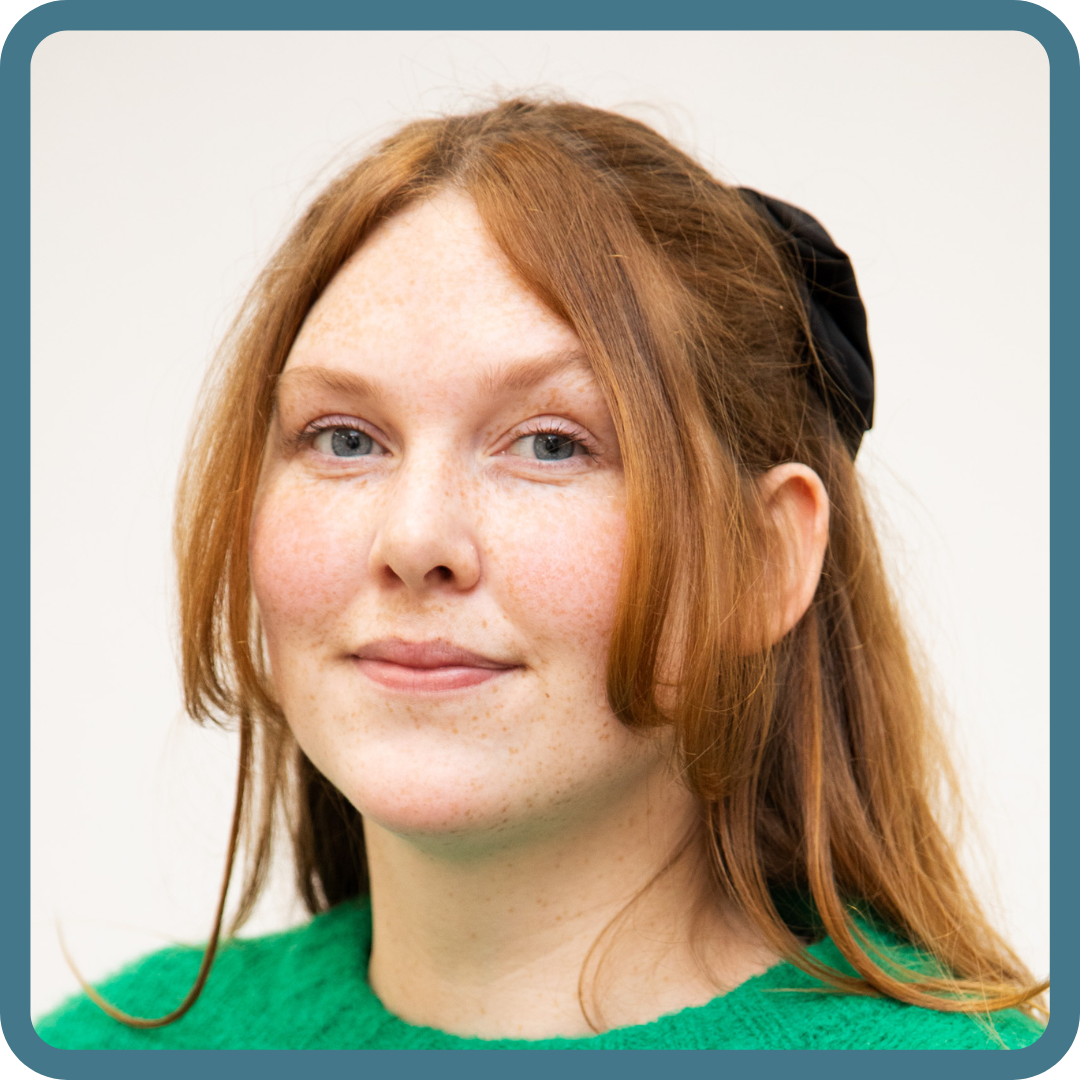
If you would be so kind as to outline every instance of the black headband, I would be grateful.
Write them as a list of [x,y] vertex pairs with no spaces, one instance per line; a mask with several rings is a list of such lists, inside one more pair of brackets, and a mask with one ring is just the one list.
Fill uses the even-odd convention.
[[853,457],[858,449],[863,435],[872,425],[874,394],[873,366],[867,333],[866,313],[856,285],[855,275],[848,256],[838,248],[818,221],[801,209],[747,188],[737,189],[783,236],[785,248],[794,261],[799,291],[809,319],[809,331],[822,366],[812,365],[810,379],[830,410]]

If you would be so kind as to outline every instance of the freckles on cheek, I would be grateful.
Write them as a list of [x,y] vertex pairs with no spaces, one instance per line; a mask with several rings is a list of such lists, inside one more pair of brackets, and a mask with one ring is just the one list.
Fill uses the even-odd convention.
[[253,588],[267,634],[271,639],[299,631],[304,632],[325,624],[326,618],[344,607],[356,591],[366,565],[357,531],[349,528],[348,515],[332,501],[304,498],[302,493],[264,499],[253,521],[250,547]]
[[548,513],[522,522],[500,542],[499,559],[504,569],[506,593],[537,635],[586,648],[592,657],[605,652],[614,622],[625,539],[625,516],[621,513],[583,512],[569,505],[564,513]]

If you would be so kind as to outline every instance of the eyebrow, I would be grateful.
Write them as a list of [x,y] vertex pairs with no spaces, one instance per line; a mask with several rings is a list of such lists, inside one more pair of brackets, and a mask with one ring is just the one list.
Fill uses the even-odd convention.
[[276,411],[281,390],[284,385],[298,384],[302,386],[307,385],[317,389],[327,389],[333,392],[348,396],[371,397],[377,394],[377,385],[367,378],[357,373],[319,366],[305,366],[284,371],[276,379],[273,394],[273,404]]
[[[586,371],[592,370],[584,354],[577,350],[567,350],[518,360],[504,366],[490,366],[480,374],[478,382],[482,392],[493,397],[515,390],[529,389],[570,368],[576,368]],[[378,383],[358,373],[320,366],[307,365],[285,371],[277,377],[273,395],[275,409],[283,385],[296,383],[355,397],[373,397],[379,394]]]
[[480,375],[480,388],[491,396],[497,396],[511,390],[529,389],[569,368],[575,368],[592,371],[584,354],[577,350],[567,350],[519,360],[500,368],[491,367]]

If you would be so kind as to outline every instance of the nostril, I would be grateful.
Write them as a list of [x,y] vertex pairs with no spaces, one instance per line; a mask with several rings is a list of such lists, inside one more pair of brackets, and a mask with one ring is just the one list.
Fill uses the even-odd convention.
[[434,568],[441,581],[446,581],[454,577],[452,572],[446,565],[441,565]]

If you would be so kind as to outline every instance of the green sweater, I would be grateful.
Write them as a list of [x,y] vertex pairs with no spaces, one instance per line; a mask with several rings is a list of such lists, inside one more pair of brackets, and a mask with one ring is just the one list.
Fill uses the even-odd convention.
[[[781,963],[704,1006],[686,1009],[649,1023],[582,1038],[555,1038],[535,1041],[466,1039],[404,1022],[386,1011],[367,983],[366,970],[371,940],[370,906],[366,901],[344,903],[300,928],[255,939],[237,939],[223,945],[200,999],[184,1017],[163,1029],[135,1030],[110,1019],[84,996],[75,997],[35,1025],[45,1042],[60,1048],[540,1048],[567,1049],[664,1048],[967,1048],[1022,1047],[1036,1041],[1043,1029],[1015,1010],[991,1014],[999,1041],[982,1021],[967,1015],[916,1008],[885,999],[804,991],[822,984],[788,963]],[[175,947],[147,956],[104,984],[104,997],[122,1009],[141,1016],[162,1016],[178,1004],[195,978],[201,956],[199,948]],[[850,972],[830,940],[810,947],[816,958]]]

